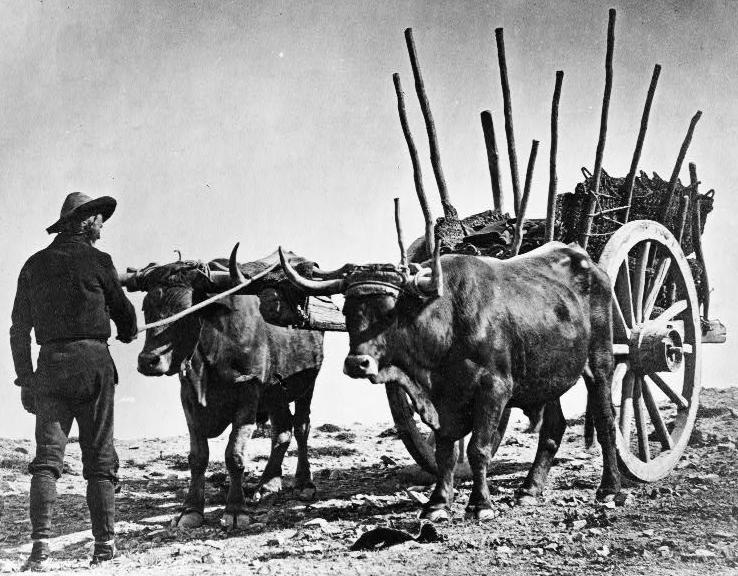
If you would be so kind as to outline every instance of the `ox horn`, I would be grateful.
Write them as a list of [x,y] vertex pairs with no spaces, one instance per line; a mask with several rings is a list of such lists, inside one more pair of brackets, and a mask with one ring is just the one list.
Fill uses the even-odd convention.
[[354,264],[346,264],[341,267],[337,269],[331,270],[323,270],[316,266],[313,267],[313,275],[324,280],[332,279],[341,278],[345,277],[355,266]]
[[237,242],[234,247],[230,255],[229,260],[229,272],[231,283],[234,286],[241,284],[248,282],[246,278],[241,271],[237,263],[237,252],[241,242]]
[[279,247],[280,262],[285,273],[290,282],[309,295],[324,295],[329,296],[342,292],[343,278],[317,281],[307,279],[301,276],[290,264],[285,256],[281,247]]
[[431,267],[432,272],[430,276],[422,276],[416,279],[416,285],[419,291],[429,296],[443,296],[443,276],[440,258],[440,241],[435,241],[434,255]]

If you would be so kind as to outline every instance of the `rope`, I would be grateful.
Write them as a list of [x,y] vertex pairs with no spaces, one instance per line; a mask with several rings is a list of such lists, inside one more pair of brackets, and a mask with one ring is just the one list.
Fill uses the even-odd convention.
[[280,263],[275,263],[264,270],[238,285],[231,288],[221,293],[217,294],[174,315],[145,325],[138,329],[138,333],[154,328],[166,325],[176,321],[205,307],[214,302],[220,300],[237,292],[254,281],[259,279],[265,276],[276,268],[280,266]]

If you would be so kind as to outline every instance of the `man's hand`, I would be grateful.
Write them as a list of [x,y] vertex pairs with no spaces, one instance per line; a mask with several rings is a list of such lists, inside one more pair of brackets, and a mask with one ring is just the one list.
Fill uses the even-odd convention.
[[126,344],[130,343],[137,339],[137,333],[132,334],[134,335],[125,336],[120,334],[116,336],[116,339]]
[[34,389],[29,385],[22,385],[21,388],[21,401],[23,406],[26,411],[32,414],[36,414],[36,395]]

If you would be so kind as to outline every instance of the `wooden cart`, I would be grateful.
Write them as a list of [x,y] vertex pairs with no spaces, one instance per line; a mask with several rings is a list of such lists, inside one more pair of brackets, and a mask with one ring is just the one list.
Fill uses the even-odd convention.
[[[487,224],[496,222],[497,243],[485,251],[475,240],[485,235],[485,213],[459,220],[450,202],[443,177],[434,128],[410,29],[405,32],[417,90],[430,141],[431,158],[445,214],[435,227],[435,241],[444,241],[438,236],[444,227],[459,234],[443,248],[445,252],[478,253],[507,258],[551,240],[578,241],[609,275],[613,286],[614,375],[612,387],[617,426],[617,452],[621,472],[634,480],[650,482],[664,477],[674,468],[689,442],[699,404],[702,344],[725,342],[725,328],[717,321],[709,319],[709,287],[701,245],[705,219],[712,206],[714,191],[699,195],[696,168],[690,163],[691,184],[683,186],[678,178],[700,111],[692,120],[669,181],[636,173],[660,66],[655,65],[629,175],[622,179],[612,179],[602,169],[612,74],[615,12],[610,10],[603,113],[594,174],[585,171],[585,179],[572,194],[556,195],[556,151],[558,104],[564,72],[557,72],[552,109],[549,201],[546,221],[524,221],[537,144],[534,140],[522,198],[519,191],[509,89],[501,28],[496,31],[516,219],[503,215],[495,137],[490,112],[481,113],[490,169],[495,210],[488,212]],[[405,392],[397,385],[387,385],[387,395],[399,436],[416,462],[430,473],[436,470],[432,436],[419,421]],[[423,190],[416,150],[408,127],[399,75],[395,77],[399,114],[414,166],[416,188],[426,219],[426,246],[433,242],[433,224]],[[499,231],[511,230],[513,240],[506,246]]]

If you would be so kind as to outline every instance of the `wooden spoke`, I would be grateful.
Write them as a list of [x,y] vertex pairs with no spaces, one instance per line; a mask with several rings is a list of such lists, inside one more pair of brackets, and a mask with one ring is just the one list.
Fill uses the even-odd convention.
[[620,362],[616,364],[616,365],[613,371],[613,375],[612,379],[613,383],[618,382],[624,378],[628,369],[628,362]]
[[613,295],[613,330],[615,339],[628,341],[630,338],[631,331],[627,324],[618,300],[617,295]]
[[629,268],[627,258],[620,267],[617,278],[615,282],[615,296],[623,312],[628,327],[632,328],[635,324],[635,317],[633,307],[633,295]]
[[642,461],[647,462],[651,459],[649,442],[648,437],[648,430],[646,424],[643,401],[641,393],[641,380],[638,376],[634,381],[633,386],[633,396],[632,400],[633,406],[633,414],[636,427],[639,452],[639,456]]
[[620,421],[619,426],[626,445],[630,443],[631,429],[633,418],[633,388],[634,376],[632,372],[626,372],[623,379],[621,401]]
[[654,427],[657,436],[664,450],[668,450],[672,448],[673,444],[668,430],[660,413],[659,408],[654,398],[648,385],[643,378],[640,380],[642,396],[649,414],[650,419]]
[[659,293],[663,285],[665,279],[670,267],[672,260],[670,256],[665,256],[661,261],[652,283],[651,288],[644,304],[643,317],[643,321],[649,320]]
[[645,376],[650,380],[673,402],[677,405],[678,409],[688,409],[688,404],[687,400],[670,386],[657,374],[653,373]]
[[633,295],[635,312],[636,322],[643,323],[643,309],[646,281],[646,273],[648,266],[648,261],[652,242],[648,241],[641,244],[639,253],[637,258],[635,272],[635,291]]
[[617,356],[621,356],[623,355],[627,356],[629,353],[629,345],[627,344],[613,344],[613,354]]
[[671,320],[675,317],[680,314],[688,308],[688,304],[686,300],[679,300],[670,306],[660,314],[657,318],[652,321],[656,322],[665,323]]

